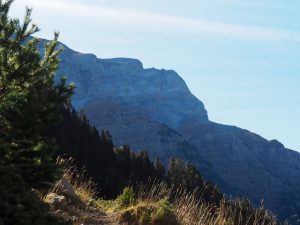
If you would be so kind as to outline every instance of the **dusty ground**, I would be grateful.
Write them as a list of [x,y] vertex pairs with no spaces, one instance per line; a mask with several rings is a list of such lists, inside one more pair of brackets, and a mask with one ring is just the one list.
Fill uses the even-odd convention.
[[106,214],[106,213],[96,209],[85,209],[75,208],[75,207],[71,205],[67,205],[59,209],[53,210],[55,215],[62,217],[68,221],[72,221],[73,225],[119,225],[121,224],[117,222],[118,218],[117,214]]

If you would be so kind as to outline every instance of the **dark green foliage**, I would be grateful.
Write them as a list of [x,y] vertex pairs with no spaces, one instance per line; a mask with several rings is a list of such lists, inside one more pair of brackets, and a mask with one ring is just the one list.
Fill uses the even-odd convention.
[[158,178],[162,176],[158,174],[148,156],[147,152],[143,152],[135,153],[131,151],[128,145],[117,148],[113,146],[112,139],[109,133],[103,131],[99,134],[95,128],[90,126],[88,121],[84,115],[81,112],[78,117],[73,108],[66,108],[61,109],[62,121],[58,123],[49,130],[49,136],[57,138],[57,142],[60,146],[60,155],[66,154],[73,157],[78,167],[85,167],[88,173],[98,185],[99,189],[98,189],[100,196],[107,198],[115,198],[122,191],[125,186],[134,185],[140,182],[146,183],[149,178]]
[[60,112],[63,119],[49,130],[49,136],[56,138],[60,148],[59,154],[63,155],[66,154],[73,157],[76,163],[79,168],[86,167],[87,171],[94,181],[99,184],[99,191],[101,195],[108,197],[115,197],[120,190],[116,188],[115,184],[121,176],[118,175],[118,171],[114,167],[116,160],[116,156],[113,150],[113,146],[110,135],[106,132],[102,132],[100,135],[96,129],[90,126],[84,117],[79,118],[74,109],[66,108],[62,108]]
[[0,167],[0,191],[0,225],[62,225],[67,223],[53,216],[49,211],[48,205],[40,201],[37,195],[32,191],[28,187],[19,174],[21,173],[13,166],[7,166],[5,167]]
[[68,103],[73,87],[66,85],[64,78],[55,85],[55,71],[58,66],[58,55],[61,51],[57,46],[57,33],[54,40],[45,44],[45,50],[43,59],[39,53],[37,47],[39,39],[30,37],[39,30],[37,26],[31,23],[30,15],[32,10],[27,9],[23,22],[8,17],[9,9],[13,1],[0,1],[0,187],[0,224],[11,225],[37,225],[60,224],[60,221],[49,213],[47,206],[40,201],[36,193],[31,190],[46,188],[59,177],[60,172],[55,163],[54,157],[56,146],[52,139],[48,138],[45,132],[49,126],[59,119],[57,112],[60,106]]
[[85,167],[88,173],[98,185],[99,196],[106,198],[114,198],[118,196],[126,186],[134,186],[140,183],[149,183],[150,180],[162,181],[166,183],[175,190],[178,188],[183,188],[189,191],[199,190],[199,195],[206,201],[217,205],[222,197],[222,193],[211,184],[203,180],[199,172],[189,163],[173,158],[167,171],[159,159],[155,159],[155,163],[151,162],[146,151],[135,153],[131,151],[128,145],[116,148],[113,145],[112,139],[109,133],[102,131],[100,135],[95,128],[90,126],[88,121],[82,112],[78,116],[73,108],[65,108],[60,111],[64,119],[49,130],[49,135],[56,138],[61,150],[60,155],[66,154],[72,156],[79,167]]
[[156,158],[154,161],[154,168],[157,175],[160,180],[164,180],[165,179],[166,171],[164,166],[161,162],[159,158]]
[[177,221],[173,211],[171,205],[168,200],[164,199],[162,199],[162,200],[158,202],[158,208],[157,208],[152,220],[153,220],[153,224],[162,225],[167,225],[165,224],[172,225],[179,225],[179,223]]
[[190,191],[194,191],[195,189],[197,195],[204,201],[208,203],[213,204],[219,205],[220,202],[223,196],[222,192],[216,187],[212,185],[212,183],[204,181],[199,171],[192,165],[188,162],[185,162],[179,159],[172,157],[170,161],[169,167],[167,173],[167,178],[168,182],[173,189],[176,190],[180,188]]
[[135,200],[135,195],[134,191],[132,187],[125,187],[123,190],[122,194],[119,195],[116,200],[118,204],[121,208],[125,208],[129,206],[134,204]]
[[0,5],[0,69],[1,73],[0,80],[0,125],[1,163],[5,165],[14,164],[20,168],[21,176],[31,187],[38,188],[47,186],[48,182],[54,181],[57,177],[57,169],[53,159],[53,154],[55,150],[53,141],[46,137],[44,133],[47,127],[58,119],[57,114],[58,106],[67,102],[72,92],[72,86],[67,86],[64,80],[57,84],[54,83],[55,71],[58,65],[58,55],[61,50],[57,50],[57,33],[54,40],[45,44],[45,51],[43,59],[40,55],[36,46],[39,39],[29,37],[40,29],[35,25],[31,25],[31,20],[30,18],[31,10],[27,9],[23,24],[17,19],[10,19],[8,16],[8,11],[12,1],[3,2],[1,0]]

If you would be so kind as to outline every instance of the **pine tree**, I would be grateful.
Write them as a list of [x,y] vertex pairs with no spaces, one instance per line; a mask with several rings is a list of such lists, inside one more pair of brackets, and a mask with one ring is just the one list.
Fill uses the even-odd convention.
[[174,189],[181,188],[186,188],[187,186],[187,179],[186,181],[187,176],[186,172],[185,163],[181,160],[177,158],[172,157],[170,161],[167,173],[167,175],[170,185],[172,185]]
[[39,40],[31,36],[40,30],[30,21],[31,10],[27,8],[23,23],[18,19],[12,19],[7,16],[13,0],[4,1],[0,0],[0,190],[0,224],[36,225],[45,224],[43,225],[65,224],[50,213],[46,204],[41,202],[36,193],[31,189],[39,189],[48,187],[50,183],[57,179],[60,171],[56,165],[53,157],[56,149],[54,141],[46,137],[46,131],[48,127],[59,119],[57,115],[58,110],[63,104],[67,104],[74,86],[66,85],[65,78],[56,84],[54,80],[56,70],[58,66],[58,56],[61,51],[57,43],[58,34],[55,34],[54,40],[45,44],[45,51],[42,58],[37,48]]
[[156,173],[156,174],[159,179],[163,179],[165,176],[165,171],[166,173],[165,169],[164,165],[163,165],[158,157],[154,160],[154,166]]
[[36,25],[30,22],[31,9],[26,9],[26,13],[22,24],[19,19],[12,19],[8,17],[8,13],[13,0],[4,2],[0,1],[0,111],[0,146],[1,165],[13,165],[19,168],[22,178],[31,188],[40,188],[55,180],[58,170],[53,160],[53,156],[55,149],[54,142],[45,136],[45,132],[48,126],[58,120],[57,113],[59,107],[63,104],[67,104],[73,89],[73,85],[66,85],[66,80],[62,78],[60,82],[55,83],[54,79],[59,60],[58,56],[62,49],[58,47],[57,36],[59,35],[55,32],[54,40],[45,44],[45,51],[42,58],[37,48],[38,41],[40,40],[31,36],[40,30]]
[[190,162],[186,162],[186,181],[187,189],[189,190],[193,190],[199,188],[203,188],[201,187],[205,186],[205,185],[200,173],[199,172]]

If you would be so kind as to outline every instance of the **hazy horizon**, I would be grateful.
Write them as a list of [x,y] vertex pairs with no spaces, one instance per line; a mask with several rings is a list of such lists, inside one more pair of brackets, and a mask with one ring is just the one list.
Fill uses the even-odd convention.
[[169,0],[161,1],[156,0],[145,2],[134,0],[123,1],[111,0],[96,1],[74,0],[16,0],[12,8],[11,15],[23,18],[25,5],[32,6],[34,10],[32,17],[42,30],[37,36],[44,38],[52,38],[54,29],[60,31],[60,41],[75,50],[85,53],[92,53],[101,58],[126,57],[139,59],[147,67],[163,68],[175,70],[186,82],[192,93],[205,104],[210,120],[220,123],[234,125],[247,129],[269,139],[277,139],[288,148],[300,151],[300,144],[297,139],[300,128],[300,88],[300,65],[298,61],[300,54],[300,25],[296,23],[300,18],[297,11],[300,6],[300,2],[292,1],[288,5],[282,1],[262,1],[215,0],[208,2],[202,0],[174,1]]

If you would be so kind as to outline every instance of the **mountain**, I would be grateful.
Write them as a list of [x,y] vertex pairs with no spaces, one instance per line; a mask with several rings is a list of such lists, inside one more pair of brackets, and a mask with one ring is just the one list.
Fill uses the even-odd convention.
[[72,101],[77,110],[83,109],[91,122],[100,130],[104,129],[110,131],[117,145],[129,144],[133,150],[148,150],[150,157],[160,156],[164,162],[173,155],[190,161],[199,168],[205,178],[218,184],[227,194],[235,196],[241,194],[250,199],[257,206],[263,200],[265,206],[283,218],[287,218],[300,211],[300,153],[287,149],[279,142],[275,140],[269,141],[251,132],[237,127],[218,124],[210,121],[204,106],[202,102],[192,95],[182,78],[176,72],[169,70],[145,69],[140,61],[126,58],[104,59],[98,59],[95,55],[76,52],[65,46],[65,50],[62,54],[58,74],[67,75],[69,81],[75,82],[77,89]]

